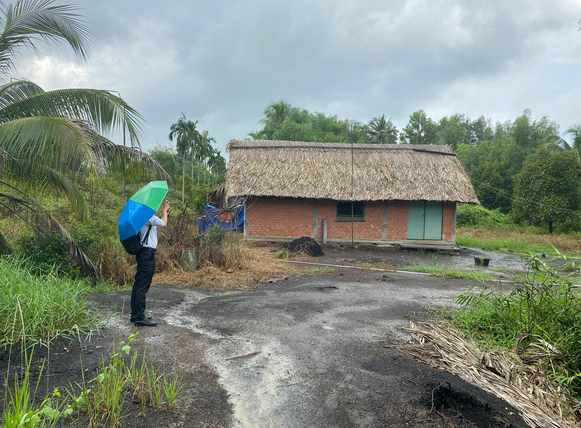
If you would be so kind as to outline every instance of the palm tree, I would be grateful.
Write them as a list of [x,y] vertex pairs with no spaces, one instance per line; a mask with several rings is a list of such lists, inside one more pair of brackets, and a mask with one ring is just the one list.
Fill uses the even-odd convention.
[[270,104],[264,111],[264,118],[258,122],[264,125],[264,127],[261,133],[267,138],[271,138],[276,130],[279,129],[286,117],[287,117],[294,113],[296,109],[289,103],[283,100],[278,100],[280,101]]
[[213,149],[211,155],[208,160],[208,166],[213,178],[212,185],[216,184],[215,183],[214,177],[217,177],[219,181],[221,177],[223,177],[226,171],[226,161],[225,159],[218,150]]
[[[127,151],[113,145],[102,146],[103,140],[97,135],[125,125],[133,144],[139,144],[138,136],[142,117],[118,96],[109,91],[89,89],[68,89],[45,92],[38,85],[26,80],[10,81],[9,74],[13,67],[13,55],[23,48],[34,48],[34,40],[40,38],[51,41],[68,43],[76,53],[85,59],[88,45],[86,28],[74,13],[70,6],[51,6],[53,0],[21,0],[12,5],[4,6],[0,15],[0,24],[3,28],[0,38],[0,78],[6,82],[0,88],[0,158],[2,162],[0,174],[3,178],[58,190],[69,198],[81,216],[85,218],[89,215],[87,207],[78,189],[71,180],[71,172],[100,173],[104,164],[117,165]],[[110,159],[99,158],[100,154],[114,157]]]
[[565,133],[567,135],[571,135],[573,138],[573,143],[572,148],[576,150],[580,157],[581,157],[581,122],[580,124],[576,124],[567,129]]
[[[182,117],[178,119],[178,121],[170,126],[170,132],[168,136],[169,140],[172,141],[176,140],[176,149],[178,153],[182,158],[182,203],[185,199],[185,158],[187,151],[191,149],[199,134],[196,128],[198,121],[193,122],[187,119],[184,113],[182,113]],[[192,157],[192,165],[194,161]],[[192,175],[193,173],[193,165],[192,167]]]
[[392,123],[391,119],[385,120],[384,113],[380,117],[376,117],[372,119],[369,123],[368,136],[371,138],[372,142],[384,144],[386,143],[393,144],[397,144],[397,136],[398,132],[396,126]]
[[[197,162],[203,164],[207,171],[209,169],[208,165],[208,161],[212,155],[214,150],[211,144],[216,142],[214,138],[209,136],[209,132],[205,130],[199,136],[195,158]],[[200,180],[199,173],[198,174],[198,185]]]
[[[114,128],[126,127],[133,145],[139,145],[139,136],[141,116],[122,99],[110,91],[89,89],[68,89],[45,92],[38,85],[26,80],[11,81],[10,74],[14,66],[13,56],[25,48],[34,49],[37,40],[68,44],[81,58],[86,58],[89,44],[86,27],[71,6],[53,6],[54,0],[19,0],[14,4],[2,5],[0,9],[0,26],[3,30],[0,36],[0,81],[5,81],[0,87],[0,177],[17,185],[58,191],[70,200],[82,219],[89,216],[87,205],[76,183],[88,175],[97,176],[101,173],[113,170],[123,171],[124,161],[129,158],[133,161],[145,160],[162,171],[158,164],[139,150],[116,145],[99,135]],[[30,203],[21,203],[19,209],[27,209]],[[0,202],[5,206],[6,195],[2,193]],[[0,185],[11,186],[3,180]]]

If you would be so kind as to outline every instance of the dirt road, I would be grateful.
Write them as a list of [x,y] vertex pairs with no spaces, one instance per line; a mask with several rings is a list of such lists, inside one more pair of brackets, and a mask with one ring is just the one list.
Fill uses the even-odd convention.
[[[345,270],[331,275],[289,280],[261,286],[255,291],[217,295],[201,294],[192,289],[177,290],[166,286],[157,286],[150,292],[149,307],[160,324],[158,328],[140,329],[141,340],[147,344],[148,355],[195,377],[193,366],[215,371],[211,386],[203,387],[216,392],[216,380],[223,390],[215,396],[224,410],[220,421],[212,420],[218,426],[251,427],[324,427],[439,426],[448,425],[491,427],[525,426],[507,405],[454,377],[419,364],[390,347],[393,337],[400,335],[397,327],[407,325],[406,315],[424,310],[425,306],[448,305],[457,294],[467,288],[466,280],[454,281],[411,274],[392,274],[386,282],[381,273]],[[204,403],[204,391],[184,389],[180,412],[197,404],[192,395]],[[126,293],[119,296],[107,295],[108,305],[129,298]],[[135,330],[123,320],[118,326],[128,332]],[[184,421],[175,426],[197,426],[194,420]],[[445,416],[430,414],[432,406]],[[436,390],[432,401],[432,391],[445,382],[450,382]],[[200,420],[201,427],[210,421]]]
[[[104,313],[113,313],[109,328],[89,341],[60,340],[52,345],[49,365],[50,379],[47,389],[79,379],[82,370],[89,377],[96,375],[101,355],[107,355],[112,341],[121,342],[137,329],[139,333],[132,345],[136,350],[146,348],[148,357],[166,374],[179,373],[184,376],[184,384],[174,413],[148,411],[146,418],[136,417],[141,407],[128,401],[122,426],[127,427],[443,427],[526,427],[515,411],[503,402],[451,375],[423,366],[391,347],[399,326],[408,326],[407,314],[424,311],[425,306],[449,305],[456,295],[467,288],[466,280],[450,280],[406,273],[391,274],[389,280],[383,280],[381,273],[346,269],[321,276],[296,278],[258,286],[254,291],[213,294],[163,285],[153,286],[148,295],[148,310],[159,323],[157,327],[136,329],[127,319],[129,292],[111,293],[91,296]],[[82,420],[69,421],[68,426],[84,426]],[[0,369],[5,368],[5,355],[0,360]]]

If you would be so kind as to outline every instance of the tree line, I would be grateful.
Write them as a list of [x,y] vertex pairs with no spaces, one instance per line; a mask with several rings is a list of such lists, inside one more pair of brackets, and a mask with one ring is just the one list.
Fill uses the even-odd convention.
[[[493,123],[483,115],[474,120],[462,113],[444,117],[438,121],[432,119],[422,109],[411,114],[407,123],[401,130],[383,114],[365,122],[340,120],[337,116],[308,111],[282,100],[271,104],[264,111],[264,117],[259,121],[263,128],[248,135],[252,138],[257,139],[321,142],[403,144],[445,144],[450,146],[464,166],[484,207],[508,214],[513,221],[522,224],[548,227],[551,233],[556,223],[566,230],[581,230],[579,212],[580,198],[581,124],[572,125],[561,135],[559,125],[547,117],[534,121],[530,110],[525,110],[522,115],[511,121]],[[571,143],[566,140],[565,136],[570,137]]]
[[194,194],[201,192],[209,193],[213,187],[224,182],[226,171],[226,160],[215,146],[216,140],[210,136],[208,130],[199,130],[199,121],[188,120],[183,112],[181,117],[171,125],[168,140],[175,143],[175,147],[158,145],[150,151],[150,156],[159,163],[177,185],[181,187],[181,194],[182,202],[192,198]]

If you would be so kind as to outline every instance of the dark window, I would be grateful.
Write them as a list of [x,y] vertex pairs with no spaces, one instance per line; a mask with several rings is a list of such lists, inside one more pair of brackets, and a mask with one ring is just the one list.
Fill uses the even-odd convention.
[[342,221],[349,221],[353,218],[354,221],[364,221],[364,202],[337,202],[337,220]]

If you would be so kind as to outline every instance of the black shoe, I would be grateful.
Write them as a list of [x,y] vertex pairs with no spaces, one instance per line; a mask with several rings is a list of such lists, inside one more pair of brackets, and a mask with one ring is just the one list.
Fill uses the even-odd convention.
[[135,322],[135,326],[153,326],[157,325],[157,322],[151,320],[151,318],[143,318],[141,319],[133,321]]
[[[130,317],[130,322],[134,323],[138,318],[137,318],[133,316]],[[146,317],[146,319],[150,320],[153,318],[151,317]]]

